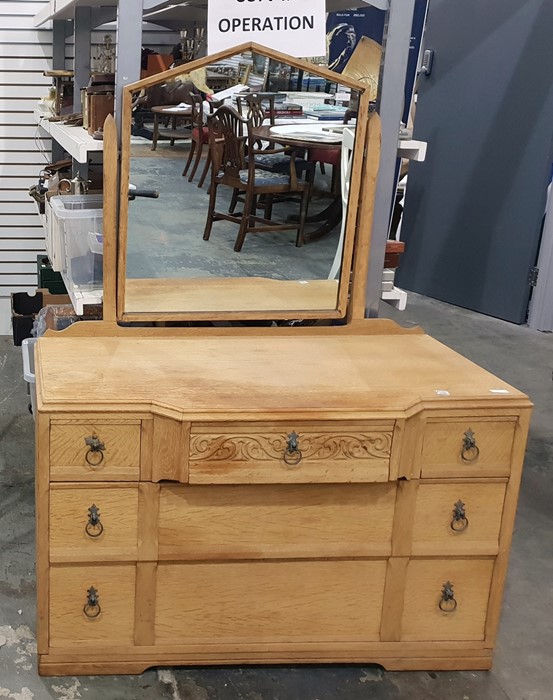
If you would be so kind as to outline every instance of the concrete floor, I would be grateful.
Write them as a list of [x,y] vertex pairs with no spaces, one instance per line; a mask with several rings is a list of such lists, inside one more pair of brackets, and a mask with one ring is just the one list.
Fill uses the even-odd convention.
[[170,670],[150,670],[140,676],[94,677],[42,679],[36,674],[34,633],[35,595],[34,572],[33,465],[33,422],[27,410],[27,400],[21,374],[20,348],[14,348],[10,338],[0,338],[0,698],[19,700],[154,700],[165,698],[172,700],[397,700],[551,700],[553,696],[553,507],[553,421],[553,337],[410,294],[407,310],[400,314],[385,306],[381,314],[399,319],[403,324],[421,324],[430,334],[529,394],[535,404],[495,662],[492,672],[432,673],[387,673],[371,665],[311,667],[189,668]]

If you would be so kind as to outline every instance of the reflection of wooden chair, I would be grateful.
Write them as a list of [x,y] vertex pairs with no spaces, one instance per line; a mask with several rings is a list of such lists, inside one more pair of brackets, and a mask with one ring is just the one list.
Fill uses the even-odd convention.
[[[209,143],[209,127],[202,124],[202,128],[206,130],[207,136],[207,140],[206,142],[208,146],[207,154],[204,167],[202,174],[198,183],[198,187],[201,188],[202,187],[209,172],[212,162],[211,149]],[[211,98],[209,101],[209,106],[210,114],[214,113],[213,112],[224,104],[224,100],[219,100]]]
[[190,183],[195,175],[201,159],[204,145],[208,144],[208,129],[203,122],[203,98],[198,95],[191,95],[190,99],[192,104],[191,121],[192,128],[191,135],[191,145],[189,155],[184,169],[182,175],[186,176],[195,155],[195,159],[193,167],[188,179]]
[[[296,171],[294,151],[289,155],[290,167],[288,173],[269,172],[257,168],[255,163],[256,141],[251,132],[252,126],[231,107],[224,106],[208,117],[210,149],[213,161],[209,209],[203,238],[208,241],[214,220],[226,220],[239,224],[239,230],[234,248],[238,253],[241,249],[247,233],[259,233],[271,231],[297,230],[296,245],[301,245],[307,211],[308,197],[310,190],[309,184],[299,179]],[[298,223],[276,223],[269,219],[256,216],[257,200],[260,195],[284,194],[285,193],[301,193],[300,217]],[[215,210],[218,185],[230,186],[235,193],[241,192],[245,193],[243,214],[223,213]],[[246,147],[250,156],[247,164],[245,155]],[[246,128],[248,135],[244,135]]]

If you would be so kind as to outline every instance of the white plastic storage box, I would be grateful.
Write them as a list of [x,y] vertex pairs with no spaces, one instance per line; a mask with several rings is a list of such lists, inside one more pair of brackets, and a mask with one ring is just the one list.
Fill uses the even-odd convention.
[[53,222],[58,222],[63,243],[64,256],[61,274],[72,299],[77,293],[102,289],[103,281],[103,195],[62,195],[51,198],[50,202],[52,209]]
[[29,406],[34,418],[36,415],[36,387],[35,372],[34,351],[37,340],[36,338],[27,338],[22,341],[23,373],[24,379],[27,384],[27,391],[30,397],[30,402]]

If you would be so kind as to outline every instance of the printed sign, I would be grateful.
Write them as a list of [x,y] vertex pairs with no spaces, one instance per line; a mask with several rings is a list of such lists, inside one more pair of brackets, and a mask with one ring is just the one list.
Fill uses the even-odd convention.
[[296,57],[309,57],[326,55],[326,0],[208,0],[208,53],[212,54],[246,42],[254,42]]

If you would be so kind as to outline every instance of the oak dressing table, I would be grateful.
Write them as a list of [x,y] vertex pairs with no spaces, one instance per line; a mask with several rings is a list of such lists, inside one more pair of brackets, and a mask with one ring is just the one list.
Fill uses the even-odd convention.
[[[126,278],[128,240],[135,229],[125,194],[129,181],[130,121],[124,121],[120,163],[113,119],[105,125],[104,321],[81,323],[38,340],[36,354],[38,416],[36,457],[38,648],[41,675],[137,673],[155,665],[276,663],[373,662],[390,669],[490,669],[500,613],[531,406],[526,396],[415,328],[409,331],[388,320],[364,320],[364,288],[379,150],[379,116],[369,114],[365,86],[349,81],[361,93],[357,138],[340,281],[314,280],[314,285],[336,290],[317,308],[312,290],[302,305],[303,286],[287,280],[298,294],[265,294],[263,279],[253,281],[185,280]],[[344,325],[140,327],[118,323],[138,321],[256,320],[269,319],[344,319]],[[323,70],[249,44],[238,51],[251,50],[328,77]],[[243,308],[226,309],[222,293],[209,306],[210,292],[223,284],[236,290],[225,297]],[[196,308],[174,307],[188,296],[174,291],[180,285],[194,289]],[[155,83],[156,75],[125,90],[127,118],[133,90]],[[228,57],[229,52],[188,64],[187,70]],[[143,296],[134,294],[133,285],[149,289]],[[254,309],[252,295],[266,305]]]

